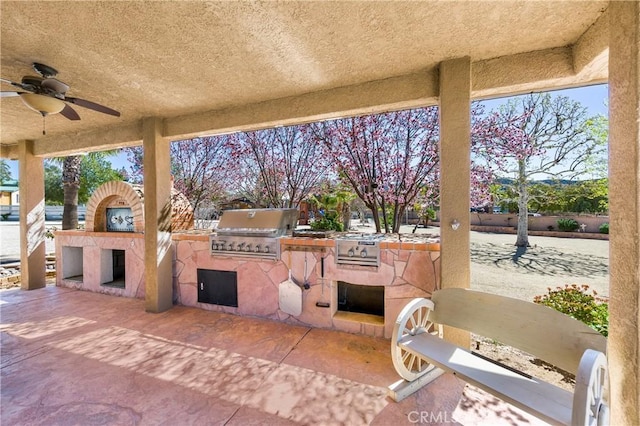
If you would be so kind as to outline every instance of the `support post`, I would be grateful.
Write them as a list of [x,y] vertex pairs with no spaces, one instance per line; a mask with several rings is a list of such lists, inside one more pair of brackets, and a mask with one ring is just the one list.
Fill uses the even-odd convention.
[[609,106],[610,118],[609,151],[610,249],[610,322],[608,342],[608,355],[611,386],[611,424],[640,424],[640,372],[639,367],[640,345],[640,242],[638,238],[640,228],[640,3],[611,1],[609,5],[610,26],[609,57]]
[[44,179],[44,167],[42,158],[34,157],[34,141],[27,140],[19,143],[18,153],[19,163],[19,187],[20,203],[19,207],[20,223],[20,236],[21,288],[26,291],[45,287],[46,281],[45,222]]
[[145,243],[145,305],[146,311],[156,313],[165,311],[171,308],[173,304],[173,252],[171,242],[171,189],[170,158],[170,141],[162,137],[162,120],[155,118],[148,118],[143,121],[143,156]]
[[[464,57],[440,63],[440,95],[439,99],[440,117],[440,182],[441,274],[441,288],[468,288],[470,284],[470,157],[471,125],[470,121],[471,83],[471,61],[469,57]],[[470,347],[470,332],[445,327],[444,338],[465,348]]]

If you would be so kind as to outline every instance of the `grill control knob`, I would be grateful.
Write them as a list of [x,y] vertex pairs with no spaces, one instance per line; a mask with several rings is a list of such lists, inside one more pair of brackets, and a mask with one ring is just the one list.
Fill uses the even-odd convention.
[[218,246],[216,242],[212,242],[211,246],[211,250],[218,250]]
[[355,254],[354,250],[353,249],[349,249],[347,253],[349,257],[353,257]]
[[367,257],[367,253],[366,249],[363,249],[360,253],[361,258],[365,258]]
[[238,244],[237,251],[243,251],[244,247],[246,243],[244,242],[242,242]]
[[228,243],[226,248],[227,248],[228,251],[232,251],[234,248],[234,243],[232,242],[230,243]]
[[264,253],[269,253],[270,251],[270,250],[269,246],[265,246],[263,250]]
[[251,250],[251,244],[246,244],[244,248],[245,253],[246,252],[250,252]]
[[254,249],[254,252],[259,253],[261,249],[261,245],[259,244],[257,244]]

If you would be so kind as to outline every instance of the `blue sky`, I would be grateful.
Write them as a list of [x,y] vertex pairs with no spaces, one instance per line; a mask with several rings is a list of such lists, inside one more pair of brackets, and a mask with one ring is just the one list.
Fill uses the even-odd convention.
[[[608,98],[608,84],[589,86],[572,89],[566,89],[553,92],[570,98],[579,102],[586,107],[591,115],[602,114],[608,117],[608,109],[606,105]],[[128,168],[129,164],[124,153],[109,159],[112,164],[114,169],[119,169],[123,167]],[[502,98],[484,101],[487,111],[495,108],[507,102],[509,98]],[[8,161],[11,171],[13,179],[18,179],[18,161]]]

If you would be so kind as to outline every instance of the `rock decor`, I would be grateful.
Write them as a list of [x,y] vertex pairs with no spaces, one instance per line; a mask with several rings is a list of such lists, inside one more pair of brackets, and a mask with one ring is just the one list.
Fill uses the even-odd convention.
[[[0,289],[6,289],[16,287],[20,287],[21,281],[20,262],[16,262],[14,263],[7,263],[0,266]],[[55,277],[56,273],[55,264],[55,256],[47,256],[45,268],[45,276],[48,278]]]
[[[391,337],[394,321],[404,305],[414,297],[428,297],[440,284],[440,243],[421,241],[381,241],[381,266],[337,265],[335,261],[335,240],[328,239],[285,237],[281,239],[281,247],[291,246],[294,250],[284,250],[279,261],[231,257],[211,256],[208,244],[208,235],[193,233],[173,234],[176,257],[174,272],[174,303],[208,310],[261,317],[294,324],[345,331],[379,337]],[[237,273],[238,308],[198,302],[197,269],[232,271]],[[384,287],[384,317],[337,310],[338,301],[337,286],[338,281],[359,285]],[[308,281],[310,288],[303,291],[303,302],[302,313],[296,317],[287,314],[279,309],[279,284],[288,279],[289,267],[296,282]],[[320,259],[325,256],[325,284],[323,297],[320,275]],[[316,306],[318,301],[329,301],[329,307]],[[307,263],[307,277],[304,276],[305,256]]]
[[19,285],[20,277],[20,272],[18,268],[8,267],[0,267],[0,286],[3,288],[8,288]]

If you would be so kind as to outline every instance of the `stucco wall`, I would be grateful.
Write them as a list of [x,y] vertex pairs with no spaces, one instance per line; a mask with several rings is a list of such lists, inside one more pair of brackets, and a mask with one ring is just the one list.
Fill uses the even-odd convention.
[[[599,227],[604,223],[609,223],[609,216],[562,215],[564,216],[532,216],[528,218],[529,226],[529,230],[540,231],[545,231],[549,230],[549,226],[553,227],[553,230],[558,230],[557,220],[561,218],[575,219],[580,224],[587,225],[583,232],[594,233],[599,233]],[[517,227],[517,214],[498,214],[470,213],[471,225],[479,226]]]
[[[142,234],[130,233],[67,231],[57,231],[55,235],[56,253],[56,270],[61,272],[56,275],[56,286],[72,288],[126,297],[145,298],[144,263],[144,239]],[[105,271],[108,265],[103,264],[104,250],[125,250],[125,289],[102,285],[105,277],[109,275]],[[83,271],[81,279],[68,280],[62,272],[69,269],[65,262],[70,262],[76,265],[81,261],[77,257],[66,259],[65,254],[78,255],[79,250],[69,250],[68,248],[81,248],[82,258],[81,262]]]

